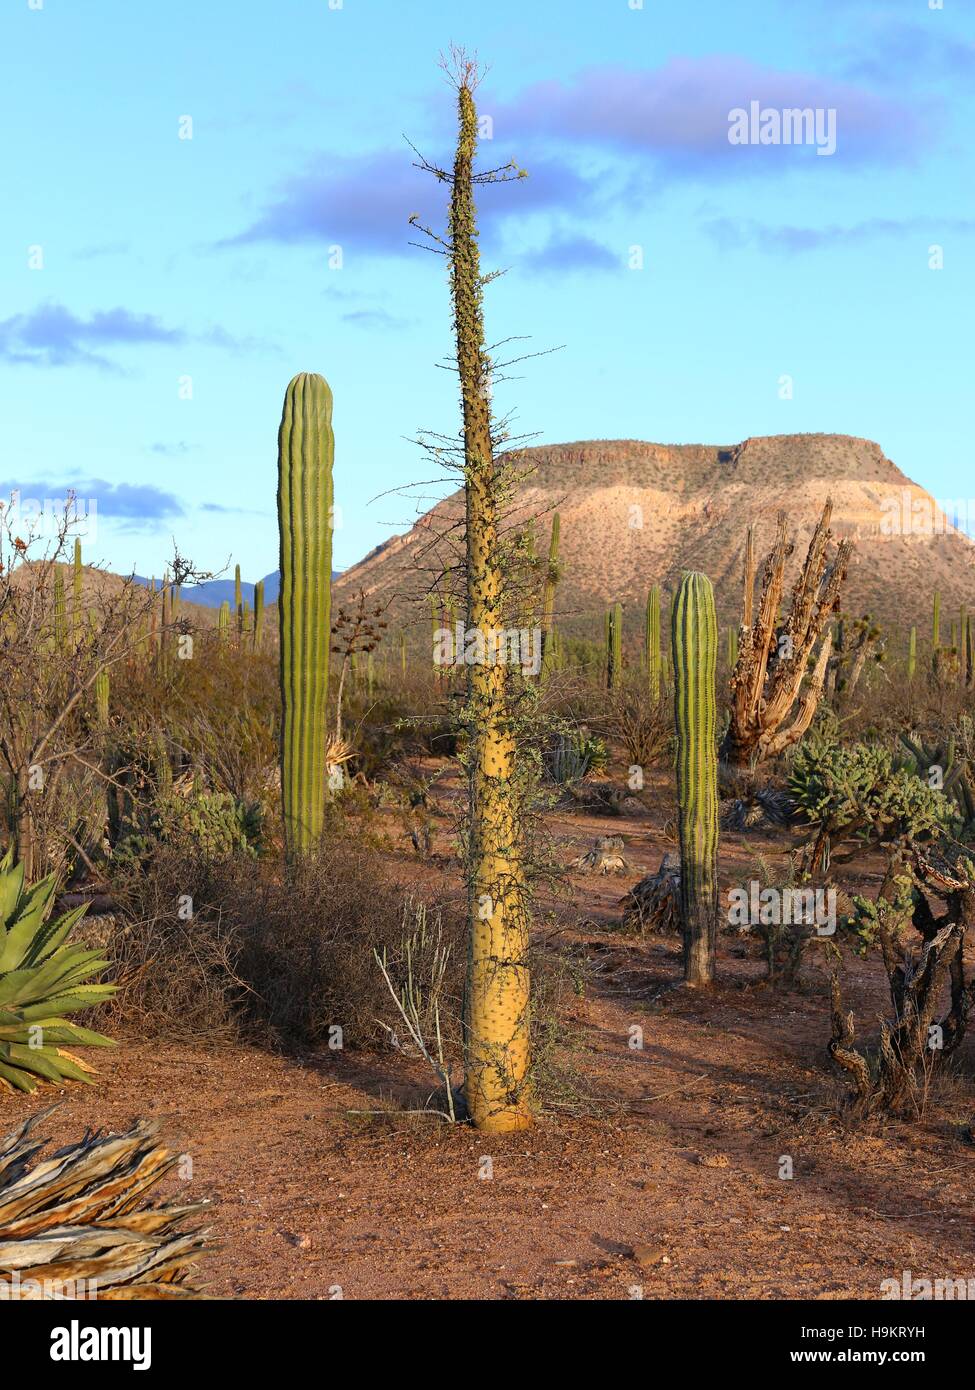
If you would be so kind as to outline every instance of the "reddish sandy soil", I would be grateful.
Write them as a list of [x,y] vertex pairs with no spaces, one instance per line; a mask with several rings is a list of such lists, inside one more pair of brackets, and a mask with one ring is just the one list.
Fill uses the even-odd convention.
[[[101,1057],[98,1089],[71,1089],[45,1129],[59,1138],[76,1137],[86,1125],[119,1128],[139,1114],[159,1118],[169,1140],[194,1158],[190,1192],[214,1198],[213,1223],[222,1247],[207,1262],[211,1293],[258,1298],[423,1298],[608,1299],[649,1298],[879,1297],[881,1281],[909,1269],[918,1277],[975,1277],[972,1234],[975,1152],[961,1137],[972,1108],[975,1049],[970,1038],[919,1124],[851,1128],[840,1114],[843,1085],[832,1076],[825,1054],[828,1024],[824,973],[813,959],[802,992],[776,992],[762,982],[763,964],[733,937],[721,938],[720,983],[709,997],[673,987],[680,977],[678,942],[615,934],[619,895],[668,848],[663,813],[609,820],[579,813],[552,820],[568,862],[600,833],[623,833],[633,872],[622,878],[574,878],[580,922],[569,936],[591,967],[584,995],[572,1000],[568,1022],[574,1064],[601,1106],[595,1115],[549,1108],[531,1134],[491,1139],[395,1108],[422,1104],[429,1090],[425,1069],[394,1055],[333,1054],[290,1060],[251,1049],[148,1045],[131,1039]],[[875,963],[851,968],[847,1001],[869,1033],[884,1007],[884,981]],[[721,864],[725,882],[741,881],[756,850],[783,854],[787,836],[725,836]],[[0,1101],[0,1124],[51,1103],[50,1093]],[[643,1028],[643,1050],[628,1047],[631,1026]],[[791,1156],[794,1178],[779,1177],[783,1156]]]

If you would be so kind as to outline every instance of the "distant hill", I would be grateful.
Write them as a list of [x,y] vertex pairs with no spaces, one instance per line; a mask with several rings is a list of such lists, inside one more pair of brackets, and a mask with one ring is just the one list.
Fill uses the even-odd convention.
[[[843,435],[807,434],[750,438],[732,445],[665,445],[629,440],[581,442],[523,449],[517,459],[530,473],[516,488],[514,503],[520,518],[536,517],[537,549],[547,551],[552,512],[560,512],[562,577],[557,596],[557,620],[567,629],[599,636],[606,605],[623,602],[627,629],[635,636],[649,587],[657,583],[672,594],[684,569],[702,570],[714,581],[721,623],[738,621],[745,533],[753,522],[760,565],[773,539],[777,512],[785,510],[798,543],[794,569],[828,495],[834,499],[833,532],[857,539],[843,602],[844,612],[876,614],[894,637],[916,623],[923,639],[930,633],[933,592],[941,590],[944,632],[962,604],[975,608],[975,543],[946,523],[931,497],[908,478],[873,441]],[[455,492],[420,518],[408,533],[389,539],[343,573],[334,586],[337,601],[349,600],[360,589],[386,606],[395,626],[430,622],[424,596],[439,565],[455,556],[458,520],[463,516],[463,493]],[[895,520],[921,518],[913,533]]]
[[[213,579],[202,584],[182,586],[181,597],[186,600],[207,607],[219,608],[225,600],[233,605],[235,598],[235,586],[233,578]],[[264,577],[264,593],[266,605],[277,601],[280,589],[280,575],[277,570]],[[241,585],[242,599],[253,605],[254,583],[242,581]],[[148,588],[151,581],[147,577],[135,576],[137,582]],[[339,577],[340,572],[333,571],[332,576],[333,580]],[[157,580],[157,589],[161,581]]]

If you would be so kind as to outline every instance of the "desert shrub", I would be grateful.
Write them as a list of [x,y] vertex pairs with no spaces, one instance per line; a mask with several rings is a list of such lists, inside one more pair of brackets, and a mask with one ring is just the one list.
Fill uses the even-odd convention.
[[612,694],[603,726],[611,739],[621,745],[629,763],[646,771],[662,757],[669,747],[673,736],[673,714],[669,702],[662,700],[653,700],[647,692],[633,685],[627,685]]
[[[287,1050],[328,1045],[332,1026],[342,1027],[344,1046],[376,1044],[386,1036],[377,1020],[390,1020],[390,999],[373,952],[387,950],[395,962],[402,947],[404,894],[390,878],[378,853],[360,842],[336,837],[326,843],[320,856],[288,867],[270,858],[206,859],[163,844],[147,871],[131,872],[118,888],[120,915],[106,943],[121,984],[116,1009],[146,1034],[247,1039]],[[442,912],[444,940],[450,946],[450,969],[444,987],[444,998],[460,1000],[465,956],[460,915],[449,909]]]

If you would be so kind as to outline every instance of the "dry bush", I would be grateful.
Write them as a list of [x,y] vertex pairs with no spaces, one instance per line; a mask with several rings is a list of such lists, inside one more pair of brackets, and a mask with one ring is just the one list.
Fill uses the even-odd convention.
[[[113,1007],[125,1020],[146,1035],[253,1041],[284,1049],[327,1045],[333,1025],[342,1028],[344,1046],[371,1045],[385,1036],[380,1022],[390,1019],[389,994],[373,954],[385,950],[395,962],[402,950],[404,893],[390,879],[376,851],[348,839],[327,842],[320,858],[290,866],[238,857],[220,862],[195,861],[161,850],[148,874],[133,875],[119,887],[122,912],[106,943],[122,986]],[[454,1002],[443,1012],[458,1016],[465,956],[461,917],[454,911],[444,911],[444,937],[451,948],[450,974],[444,997]],[[192,898],[192,918],[182,921],[179,905]]]

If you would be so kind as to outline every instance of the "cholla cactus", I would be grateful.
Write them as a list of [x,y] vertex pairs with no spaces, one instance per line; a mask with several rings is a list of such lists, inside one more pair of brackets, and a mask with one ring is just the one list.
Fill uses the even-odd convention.
[[674,662],[674,698],[677,741],[677,782],[681,868],[681,908],[684,937],[684,967],[686,983],[700,987],[713,983],[718,910],[717,857],[718,829],[717,726],[716,675],[718,633],[713,589],[706,575],[691,572],[684,576],[674,602],[672,617],[672,643]]

